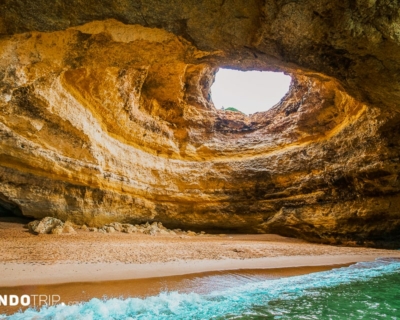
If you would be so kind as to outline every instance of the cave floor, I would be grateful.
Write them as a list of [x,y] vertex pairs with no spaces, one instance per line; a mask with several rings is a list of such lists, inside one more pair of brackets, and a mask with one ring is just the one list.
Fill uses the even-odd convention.
[[[357,247],[344,247],[309,243],[301,240],[270,234],[258,235],[206,235],[202,236],[164,235],[125,234],[121,233],[103,234],[80,230],[75,234],[49,235],[34,235],[29,233],[22,223],[2,221],[0,225],[0,273],[7,276],[1,280],[0,286],[8,286],[13,284],[17,285],[29,280],[29,273],[38,275],[39,269],[43,275],[39,280],[59,274],[61,270],[68,271],[63,279],[59,278],[63,282],[72,282],[74,279],[65,279],[72,266],[81,274],[91,273],[95,277],[94,271],[100,271],[97,280],[120,279],[125,272],[125,277],[149,277],[196,272],[219,270],[261,268],[266,267],[271,268],[315,265],[328,265],[370,260],[380,257],[400,257],[400,251]],[[167,264],[175,266],[175,272],[167,271]],[[82,276],[78,280],[94,280],[89,277]],[[146,274],[140,271],[145,268],[150,271]],[[111,276],[112,272],[122,274],[118,276]],[[104,279],[100,276],[105,273],[109,274]],[[130,276],[126,274],[130,267]],[[132,269],[137,273],[132,276]],[[28,274],[22,276],[26,270]]]

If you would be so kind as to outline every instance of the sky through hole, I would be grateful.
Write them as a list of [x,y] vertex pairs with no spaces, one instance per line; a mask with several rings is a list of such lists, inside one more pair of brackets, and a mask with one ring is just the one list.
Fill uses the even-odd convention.
[[220,110],[223,106],[225,110],[230,107],[238,110],[246,114],[252,114],[258,112],[265,111],[269,109],[279,102],[284,96],[288,92],[291,80],[291,77],[280,72],[241,71],[221,68],[216,75],[216,79],[211,89],[212,99],[216,108]]

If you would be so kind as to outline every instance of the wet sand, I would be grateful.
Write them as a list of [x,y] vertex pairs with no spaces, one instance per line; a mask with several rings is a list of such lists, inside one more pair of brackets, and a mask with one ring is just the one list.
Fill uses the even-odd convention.
[[[141,279],[182,275],[215,271],[227,271],[253,269],[278,270],[288,268],[320,267],[341,264],[347,264],[362,261],[372,261],[383,256],[380,254],[370,254],[368,255],[331,255],[270,257],[249,259],[195,260],[164,262],[156,262],[141,264],[129,263],[82,263],[78,262],[45,264],[15,263],[10,263],[0,264],[0,271],[2,276],[0,280],[0,287],[8,287],[47,284],[58,284],[72,282],[114,281],[118,280]],[[395,257],[394,254],[389,257]]]

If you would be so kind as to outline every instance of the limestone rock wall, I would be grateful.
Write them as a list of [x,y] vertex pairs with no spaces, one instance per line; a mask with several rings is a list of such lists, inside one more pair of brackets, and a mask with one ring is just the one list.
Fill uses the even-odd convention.
[[[78,0],[67,5],[60,0],[52,9],[45,4],[4,1],[0,3],[0,179],[0,210],[39,218],[51,215],[62,219],[90,225],[100,225],[112,221],[137,222],[157,220],[169,227],[246,232],[271,232],[323,242],[391,246],[399,242],[400,220],[400,183],[398,178],[400,161],[400,114],[397,103],[399,57],[397,33],[398,9],[385,1],[333,2],[317,5],[310,1],[287,2],[283,1],[220,1],[167,3],[123,1],[117,5],[105,1],[93,3],[86,1],[83,7]],[[222,66],[248,70],[279,70],[291,75],[293,80],[288,95],[271,110],[248,117],[232,112],[222,112],[214,108],[210,93],[215,73]]]

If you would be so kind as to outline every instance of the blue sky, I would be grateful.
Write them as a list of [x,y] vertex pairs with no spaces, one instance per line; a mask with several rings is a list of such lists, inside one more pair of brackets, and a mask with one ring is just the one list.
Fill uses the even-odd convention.
[[290,76],[284,75],[283,73],[273,72],[247,71],[246,72],[228,69],[219,69],[214,83],[211,89],[213,103],[217,109],[223,108],[233,107],[241,111],[246,114],[252,114],[256,112],[265,111],[269,109],[281,100],[288,91],[291,80]]

